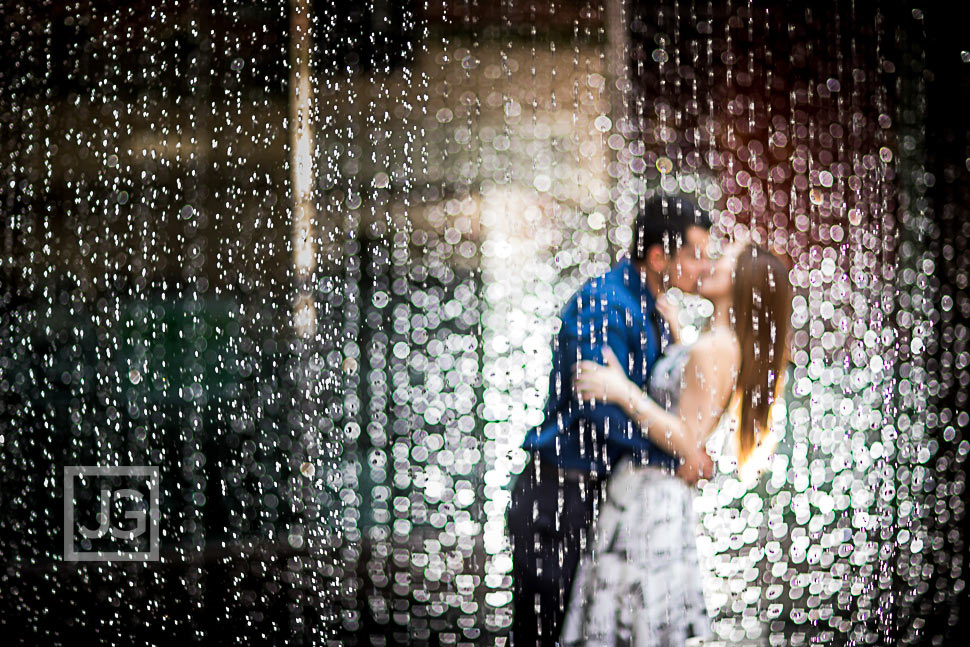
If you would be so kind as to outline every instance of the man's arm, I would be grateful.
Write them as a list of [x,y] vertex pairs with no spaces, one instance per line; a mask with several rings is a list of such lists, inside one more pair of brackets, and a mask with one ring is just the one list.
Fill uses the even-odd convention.
[[[631,345],[631,336],[626,311],[620,304],[608,304],[605,312],[599,309],[590,309],[579,317],[580,330],[576,348],[571,349],[573,359],[594,361],[601,364],[605,363],[602,350],[607,346],[619,360],[625,373],[631,374],[630,361],[634,354]],[[629,417],[620,405],[609,403],[581,403],[574,397],[574,406],[580,406],[584,417],[598,429],[607,430],[611,433],[625,433],[630,423],[638,424],[636,420]],[[650,446],[645,452],[645,460],[651,464],[674,469],[679,464],[679,460],[658,448],[644,433],[643,437]],[[574,360],[569,367],[569,388],[572,389]],[[642,433],[638,427],[633,433]]]

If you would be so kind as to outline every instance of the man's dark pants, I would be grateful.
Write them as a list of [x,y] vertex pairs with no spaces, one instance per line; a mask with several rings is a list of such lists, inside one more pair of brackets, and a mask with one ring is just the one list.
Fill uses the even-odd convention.
[[579,558],[586,546],[596,505],[602,488],[602,482],[591,479],[587,473],[576,470],[561,470],[556,466],[539,461],[538,467],[533,456],[513,487],[508,518],[513,561],[513,600],[512,647],[551,647],[557,644]]

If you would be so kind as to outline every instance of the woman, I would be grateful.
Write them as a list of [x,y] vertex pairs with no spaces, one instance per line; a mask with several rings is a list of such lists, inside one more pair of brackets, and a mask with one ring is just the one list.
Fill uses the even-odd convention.
[[[732,245],[698,286],[698,294],[712,301],[714,309],[709,328],[690,346],[674,343],[654,367],[646,395],[629,380],[614,355],[605,350],[606,367],[586,361],[578,364],[575,385],[581,399],[611,402],[623,407],[655,443],[682,458],[700,450],[732,402],[738,407],[738,468],[744,464],[767,429],[769,413],[786,360],[786,341],[791,305],[791,290],[784,264],[769,251],[750,245]],[[562,645],[682,646],[689,637],[711,634],[702,594],[689,486],[656,467],[636,467],[626,460],[615,467],[597,523],[592,553],[579,566],[561,638]]]

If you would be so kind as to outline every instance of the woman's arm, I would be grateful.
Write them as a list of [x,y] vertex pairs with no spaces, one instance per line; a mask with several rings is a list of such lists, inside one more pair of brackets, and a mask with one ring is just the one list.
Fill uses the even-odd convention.
[[575,383],[579,399],[596,399],[614,403],[622,407],[627,414],[638,423],[652,441],[665,450],[679,457],[691,457],[700,449],[718,421],[727,404],[734,386],[739,353],[732,335],[720,334],[703,337],[694,346],[684,370],[685,385],[680,398],[677,414],[670,413],[646,395],[636,384],[629,380],[615,356],[604,354],[607,365],[602,366],[592,362],[581,362],[578,367]]

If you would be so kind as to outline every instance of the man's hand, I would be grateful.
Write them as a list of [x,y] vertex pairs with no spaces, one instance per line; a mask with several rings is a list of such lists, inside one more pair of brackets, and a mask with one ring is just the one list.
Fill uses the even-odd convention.
[[712,478],[714,471],[713,461],[709,456],[704,449],[700,448],[696,451],[686,457],[676,471],[676,476],[691,486],[696,485],[699,480]]

